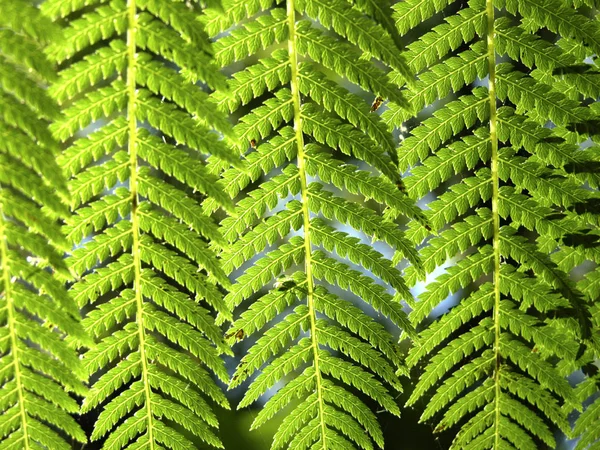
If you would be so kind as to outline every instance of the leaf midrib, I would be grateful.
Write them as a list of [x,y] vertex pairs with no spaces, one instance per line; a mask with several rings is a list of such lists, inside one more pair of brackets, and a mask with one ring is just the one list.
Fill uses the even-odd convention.
[[487,30],[487,53],[489,77],[488,85],[489,99],[489,126],[491,149],[491,166],[492,196],[491,200],[492,208],[493,232],[492,240],[494,261],[493,282],[494,300],[493,311],[494,333],[494,344],[493,348],[495,360],[494,379],[495,392],[494,399],[494,448],[500,448],[501,439],[500,420],[501,416],[500,405],[501,388],[500,383],[500,371],[501,363],[500,340],[501,334],[500,311],[501,294],[500,289],[500,269],[501,265],[500,242],[500,222],[499,203],[500,199],[499,186],[499,159],[498,148],[496,90],[496,68],[494,0],[486,0]]
[[144,308],[141,287],[140,227],[138,215],[138,178],[137,134],[138,130],[136,114],[137,103],[136,60],[137,7],[136,0],[127,0],[128,23],[127,38],[127,89],[128,97],[127,116],[129,132],[128,137],[128,149],[130,157],[130,179],[129,183],[132,206],[131,212],[132,234],[132,252],[134,271],[133,289],[135,293],[136,309],[136,323],[138,328],[140,360],[142,365],[141,372],[141,380],[143,385],[145,398],[148,441],[150,450],[154,449],[153,420],[151,399],[152,394],[148,377],[148,361],[145,347],[146,343],[143,312]]
[[308,198],[308,188],[306,166],[306,160],[302,125],[303,119],[301,112],[301,97],[299,85],[299,78],[296,30],[296,23],[295,0],[287,0],[288,33],[288,50],[291,73],[290,82],[294,108],[294,127],[297,145],[297,159],[301,190],[305,255],[305,267],[307,286],[307,301],[309,312],[311,342],[315,372],[317,400],[319,404],[319,419],[321,431],[321,447],[327,450],[326,427],[324,417],[324,404],[321,372],[320,367],[319,345],[316,330],[316,312],[314,302],[314,282],[312,270],[312,247],[310,235],[310,214]]
[[8,259],[8,239],[5,232],[4,217],[1,205],[0,206],[0,261],[2,265],[2,278],[4,286],[4,297],[7,307],[7,323],[9,331],[11,352],[13,357],[12,363],[14,366],[14,378],[18,395],[19,414],[20,418],[25,450],[29,450],[31,448],[29,444],[28,423],[27,425],[28,416],[25,407],[24,395],[25,393],[20,369],[18,351],[18,339],[15,328],[14,307],[13,300],[11,294],[11,280]]

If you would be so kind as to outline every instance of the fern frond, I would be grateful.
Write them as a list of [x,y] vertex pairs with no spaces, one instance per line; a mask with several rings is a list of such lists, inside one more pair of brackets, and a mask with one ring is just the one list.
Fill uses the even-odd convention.
[[2,386],[0,392],[1,416],[0,445],[7,448],[48,448],[65,449],[87,442],[86,435],[74,418],[79,408],[74,396],[82,396],[86,392],[80,361],[67,339],[83,345],[90,343],[80,323],[79,311],[62,284],[72,276],[63,260],[66,242],[57,222],[69,213],[63,202],[67,195],[65,182],[55,161],[58,145],[47,132],[49,121],[54,120],[58,112],[57,104],[47,95],[46,87],[54,78],[54,67],[44,56],[44,49],[48,42],[58,36],[58,30],[39,11],[33,2],[18,0],[14,2],[0,2],[1,58],[0,81],[1,108],[0,127],[0,259],[0,325]]
[[[590,245],[577,245],[574,236],[587,236],[598,218],[586,206],[597,202],[596,176],[579,164],[598,164],[593,152],[580,151],[580,146],[591,134],[598,114],[587,98],[595,98],[594,89],[581,87],[596,75],[594,67],[571,74],[569,68],[586,66],[585,56],[557,43],[565,38],[593,49],[597,44],[598,22],[585,17],[575,8],[559,2],[472,0],[466,5],[451,1],[409,0],[394,5],[398,32],[408,40],[406,60],[419,77],[414,86],[406,86],[400,78],[392,78],[418,110],[412,113],[393,103],[383,117],[390,126],[402,127],[407,120],[413,127],[398,149],[400,169],[411,173],[406,179],[407,193],[415,199],[425,199],[432,192],[436,194],[425,214],[437,236],[430,238],[417,223],[410,224],[407,236],[417,246],[425,241],[419,252],[425,274],[416,267],[408,267],[406,280],[409,286],[427,278],[427,284],[410,316],[414,326],[423,328],[406,360],[415,371],[422,371],[408,405],[423,404],[422,420],[436,420],[436,433],[455,428],[452,448],[486,449],[555,447],[553,428],[569,433],[566,416],[577,404],[577,399],[564,376],[580,364],[582,355],[593,354],[593,323],[583,294],[565,272],[593,256],[595,236],[589,238]],[[443,23],[423,31],[419,24],[444,11]]]
[[71,290],[79,306],[87,312],[82,324],[96,341],[82,357],[86,374],[94,380],[81,412],[100,411],[90,438],[106,448],[144,447],[191,448],[199,440],[215,447],[223,447],[217,433],[218,422],[212,408],[216,405],[228,408],[227,401],[212,377],[228,380],[220,354],[231,353],[212,315],[214,311],[227,314],[220,287],[230,285],[213,249],[208,246],[225,242],[217,226],[201,206],[202,197],[208,197],[217,207],[232,210],[232,200],[205,166],[203,155],[212,154],[226,165],[240,163],[220,137],[232,133],[226,117],[215,113],[215,104],[195,81],[199,80],[211,87],[222,87],[225,81],[212,62],[212,50],[207,35],[197,23],[199,7],[164,0],[112,1],[49,0],[42,7],[49,16],[65,21],[64,40],[54,42],[49,52],[64,68],[50,92],[64,105],[62,116],[51,126],[55,136],[69,144],[59,160],[68,176],[73,214],[67,220],[66,230],[71,244],[77,246],[68,261],[79,278]]
[[[226,298],[235,318],[226,336],[231,343],[257,336],[257,340],[242,358],[230,383],[232,389],[253,378],[238,408],[248,406],[264,396],[275,383],[283,384],[266,403],[251,428],[260,427],[275,417],[294,399],[294,405],[276,431],[271,448],[373,448],[373,442],[382,447],[383,439],[376,419],[360,398],[370,398],[392,414],[400,414],[389,388],[401,390],[395,371],[404,369],[390,333],[367,315],[362,306],[372,307],[410,335],[414,334],[400,301],[412,297],[396,264],[405,257],[418,267],[419,261],[413,245],[402,231],[382,217],[380,205],[388,204],[397,214],[411,217],[424,223],[423,214],[406,195],[397,169],[394,138],[371,106],[331,75],[331,71],[371,95],[404,104],[403,98],[387,77],[392,70],[409,79],[407,67],[398,50],[396,32],[390,32],[383,2],[357,1],[354,6],[344,1],[298,0],[276,6],[270,1],[244,2],[236,0],[224,3],[224,13],[209,11],[204,20],[213,36],[229,29],[215,44],[219,62],[225,66],[259,55],[258,61],[232,75],[229,92],[214,95],[220,107],[240,117],[236,129],[240,150],[247,151],[243,168],[226,169],[219,184],[237,202],[233,213],[222,221],[223,233],[229,244],[220,255],[226,272],[241,271]],[[364,241],[363,235],[380,242],[394,255],[391,259]],[[371,201],[363,206],[350,199],[354,197]],[[206,211],[214,211],[218,204],[206,202]],[[211,170],[216,173],[223,167],[216,161]],[[356,270],[356,266],[367,269],[369,277]],[[393,296],[381,283],[395,290]]]

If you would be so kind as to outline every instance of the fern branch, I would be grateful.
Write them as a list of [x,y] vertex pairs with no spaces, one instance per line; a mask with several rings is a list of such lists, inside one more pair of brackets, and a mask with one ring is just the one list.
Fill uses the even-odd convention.
[[[221,253],[226,271],[241,270],[226,298],[235,318],[226,336],[232,343],[254,335],[258,337],[236,369],[229,387],[236,387],[256,373],[238,408],[254,402],[285,376],[286,382],[267,402],[252,428],[256,428],[276,416],[293,397],[299,400],[275,432],[272,448],[305,448],[372,447],[371,439],[381,446],[381,433],[371,412],[359,412],[360,396],[370,397],[394,414],[400,413],[386,387],[401,388],[393,373],[403,365],[393,347],[391,335],[371,321],[362,309],[352,307],[346,315],[342,310],[350,307],[346,295],[332,296],[327,287],[335,284],[390,317],[395,325],[414,335],[399,301],[411,296],[395,264],[405,257],[419,265],[413,246],[395,225],[383,220],[378,208],[355,205],[336,191],[327,190],[325,184],[379,204],[388,203],[398,215],[408,215],[424,223],[423,214],[402,191],[393,137],[370,105],[331,76],[331,71],[372,94],[403,103],[403,98],[391,84],[387,75],[391,69],[408,77],[406,64],[398,54],[395,33],[389,33],[378,18],[384,6],[368,0],[355,3],[294,0],[278,7],[272,2],[242,2],[234,0],[225,3],[226,14],[210,10],[205,20],[213,36],[232,26],[231,35],[216,39],[225,65],[264,51],[255,64],[233,74],[231,94],[216,94],[215,101],[240,117],[234,128],[239,138],[239,151],[246,151],[245,170],[224,168],[218,161],[210,165],[213,174],[225,169],[220,184],[236,202],[235,210],[222,222],[224,236],[232,245]],[[338,229],[342,223],[391,247],[395,255],[391,261],[374,249]],[[369,269],[375,279],[365,276],[330,255]],[[376,279],[399,291],[395,297],[389,294]],[[206,203],[206,211],[215,211],[216,203]],[[359,170],[359,162],[375,170]],[[332,351],[349,357],[348,364]],[[265,329],[280,316],[284,319]],[[299,374],[287,377],[296,367]],[[359,396],[349,392],[354,385]]]
[[316,324],[316,313],[314,305],[314,283],[312,271],[312,253],[311,232],[310,213],[308,201],[308,192],[303,131],[303,118],[301,114],[301,102],[299,86],[297,82],[298,76],[298,58],[297,53],[295,9],[294,0],[287,0],[288,34],[289,32],[288,49],[290,61],[291,81],[291,87],[294,105],[294,128],[296,135],[298,169],[300,179],[305,252],[304,251],[307,288],[306,296],[308,307],[308,313],[310,320],[310,333],[312,342],[316,389],[316,394],[319,412],[319,417],[321,432],[321,443],[323,448],[327,448],[327,437],[324,412],[325,405],[323,400],[322,383],[322,376],[319,364],[319,339]]
[[[399,31],[409,42],[409,61],[420,73],[414,88],[394,80],[421,111],[410,114],[391,104],[385,118],[389,125],[400,126],[406,119],[416,119],[417,124],[400,146],[400,169],[411,171],[406,183],[408,194],[418,198],[439,190],[439,197],[430,202],[426,217],[439,235],[430,239],[416,223],[410,225],[407,235],[416,245],[426,240],[420,252],[425,272],[437,279],[429,282],[410,316],[414,324],[420,324],[452,293],[459,303],[424,327],[407,359],[411,367],[425,366],[410,401],[411,405],[431,391],[433,397],[420,420],[438,420],[437,433],[452,427],[458,428],[451,448],[537,448],[541,441],[554,446],[551,430],[540,417],[565,430],[565,414],[575,403],[563,375],[576,368],[581,355],[591,354],[591,321],[587,305],[565,271],[593,256],[592,243],[573,248],[570,234],[585,236],[596,219],[583,206],[577,213],[568,204],[591,204],[596,193],[582,187],[585,179],[595,186],[592,176],[575,168],[575,160],[588,157],[578,149],[590,130],[584,124],[597,119],[597,113],[586,102],[587,91],[577,87],[589,75],[575,76],[561,84],[543,83],[556,75],[561,64],[585,65],[583,52],[569,52],[537,30],[545,26],[559,37],[567,32],[566,24],[579,24],[580,30],[570,37],[579,44],[596,45],[597,25],[569,6],[552,3],[553,13],[548,13],[549,6],[527,1],[471,1],[428,33],[415,29],[420,21],[431,17],[452,2],[410,1],[395,5]],[[426,277],[411,266],[406,273],[410,285]],[[538,409],[541,397],[559,399],[555,408]],[[426,107],[438,100],[444,105],[431,114]],[[505,379],[520,374],[513,389],[507,387]],[[535,411],[516,406],[522,403],[535,405]],[[497,63],[499,55],[514,61]],[[566,95],[556,87],[569,85]],[[516,66],[529,68],[518,73]],[[543,126],[550,119],[554,127]]]
[[[209,38],[196,23],[199,8],[162,0],[114,0],[109,3],[50,0],[43,4],[48,14],[66,19],[65,41],[54,43],[53,55],[66,66],[52,92],[66,104],[62,119],[53,125],[54,134],[63,141],[73,141],[60,159],[70,179],[74,213],[67,221],[68,238],[79,247],[69,260],[80,277],[71,289],[78,304],[87,309],[84,324],[96,342],[84,355],[85,371],[96,378],[82,409],[83,413],[102,408],[90,439],[100,441],[103,448],[177,448],[194,446],[190,437],[217,447],[222,445],[214,430],[218,425],[211,402],[227,408],[227,402],[209,374],[227,378],[219,353],[230,353],[209,311],[226,312],[218,283],[229,284],[214,251],[209,248],[206,239],[217,245],[224,242],[216,224],[203,210],[196,191],[211,198],[219,208],[231,209],[230,199],[205,167],[201,154],[213,154],[226,165],[240,163],[218,134],[231,135],[227,119],[215,112],[208,94],[192,82],[200,80],[210,87],[222,87],[224,80],[212,64]],[[73,135],[94,122],[98,129],[84,138]],[[186,382],[194,386],[188,396],[183,394]],[[119,389],[124,396],[110,396]]]
[[149,448],[155,448],[152,399],[148,375],[148,360],[146,354],[145,343],[146,339],[145,334],[144,313],[141,282],[140,237],[140,231],[138,213],[138,204],[139,204],[137,179],[139,170],[138,166],[137,145],[137,126],[136,111],[137,97],[136,74],[137,70],[136,53],[136,38],[138,23],[136,0],[127,0],[127,16],[128,20],[127,37],[127,92],[128,100],[126,117],[128,121],[128,140],[127,147],[130,159],[129,161],[130,183],[129,187],[131,198],[132,253],[134,270],[133,289],[135,293],[137,326],[141,367],[141,382],[144,394]]
[[500,428],[501,424],[501,412],[500,405],[501,393],[499,381],[501,364],[501,352],[500,347],[501,343],[500,306],[501,301],[500,284],[500,271],[501,265],[500,242],[499,187],[499,164],[497,127],[496,92],[496,66],[494,0],[486,0],[487,30],[487,42],[489,81],[488,85],[490,113],[489,118],[489,124],[491,151],[492,210],[493,228],[494,272],[493,271],[494,299],[493,315],[494,325],[494,343],[493,347],[495,354],[494,387],[495,387],[494,404],[495,415],[494,422],[494,443],[493,447],[498,448],[501,440]]
[[86,435],[72,416],[79,410],[74,396],[85,395],[80,361],[67,339],[84,346],[90,342],[80,323],[78,310],[62,283],[72,277],[62,257],[67,244],[57,222],[67,214],[63,202],[67,197],[65,182],[55,160],[58,145],[47,132],[48,122],[55,119],[58,112],[56,104],[46,93],[47,84],[55,78],[54,67],[42,53],[48,42],[58,36],[57,29],[43,16],[31,1],[0,2],[1,46],[0,94],[2,98],[0,112],[2,143],[0,147],[0,283],[0,319],[2,383],[0,398],[2,425],[0,432],[0,446],[27,449],[42,447],[63,449],[87,441]]

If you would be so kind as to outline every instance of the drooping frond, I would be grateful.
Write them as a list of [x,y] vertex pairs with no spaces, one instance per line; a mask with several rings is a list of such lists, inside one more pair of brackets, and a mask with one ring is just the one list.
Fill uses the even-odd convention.
[[48,124],[57,114],[58,108],[44,90],[55,74],[53,66],[45,57],[43,50],[48,40],[56,36],[56,29],[29,0],[0,1],[0,172],[0,406],[0,447],[20,449],[38,448],[69,449],[86,442],[86,435],[72,416],[79,408],[74,396],[85,394],[79,360],[75,351],[65,341],[66,336],[79,343],[87,342],[79,320],[79,311],[61,282],[70,275],[62,257],[66,244],[58,222],[69,213],[60,197],[66,197],[65,182],[55,161],[58,146],[48,131]]
[[[407,360],[420,378],[407,404],[423,406],[422,420],[436,420],[436,432],[453,429],[452,449],[555,448],[553,428],[569,432],[566,416],[578,403],[565,375],[594,352],[593,326],[585,297],[567,273],[575,266],[561,260],[559,255],[578,255],[587,260],[597,246],[598,192],[588,188],[598,187],[598,146],[580,149],[580,144],[594,135],[599,112],[588,104],[599,95],[586,81],[598,76],[597,70],[583,60],[598,51],[600,24],[560,1],[519,1],[471,0],[466,4],[450,1],[408,0],[395,4],[395,19],[401,36],[409,42],[404,56],[419,80],[412,86],[404,86],[401,74],[394,76],[406,99],[417,108],[413,113],[392,102],[383,117],[391,127],[412,127],[398,150],[400,172],[411,171],[405,182],[409,195],[417,201],[433,192],[438,196],[428,204],[427,218],[437,236],[427,240],[419,253],[429,281],[410,315],[414,325],[422,330]],[[428,235],[415,223],[406,235],[417,245]],[[438,14],[446,16],[442,23],[432,28],[418,26]],[[407,269],[409,286],[424,278],[417,268]],[[562,46],[566,39],[588,49],[584,53]],[[430,321],[431,312],[442,308],[449,311]]]
[[[237,203],[234,212],[221,223],[228,245],[221,254],[225,272],[240,271],[226,299],[236,318],[225,336],[232,342],[256,338],[238,366],[230,384],[231,389],[251,379],[239,408],[251,405],[279,382],[278,391],[269,398],[252,425],[253,430],[279,415],[286,414],[274,437],[272,448],[327,449],[383,447],[383,436],[376,417],[364,402],[366,398],[397,416],[400,411],[389,388],[401,389],[395,371],[403,366],[391,333],[367,314],[372,309],[388,317],[394,326],[413,334],[400,301],[411,297],[396,263],[405,257],[418,266],[415,248],[395,224],[382,219],[383,205],[390,205],[397,213],[422,220],[422,214],[401,190],[403,186],[398,174],[394,140],[375,111],[385,99],[405,104],[400,91],[390,83],[387,72],[392,69],[406,75],[406,65],[383,20],[391,11],[378,13],[371,2],[292,0],[283,3],[235,0],[224,3],[223,12],[213,11],[205,16],[208,33],[215,36],[226,31],[215,43],[215,58],[224,67],[259,54],[258,61],[234,73],[229,92],[215,96],[221,108],[240,117],[235,129],[242,150],[247,151],[244,167],[226,170],[219,184]],[[376,99],[372,107],[354,92],[361,89]],[[376,247],[364,242],[363,236],[372,242],[381,241]],[[215,161],[211,169],[218,172],[222,166]],[[217,205],[207,202],[205,207],[209,212]],[[393,256],[391,262],[381,251]]]
[[232,209],[232,202],[205,166],[204,157],[211,154],[225,165],[238,164],[234,153],[225,145],[220,135],[230,133],[227,117],[217,113],[207,94],[196,82],[201,82],[213,89],[224,86],[225,80],[213,64],[210,43],[198,21],[199,7],[189,2],[164,0],[119,0],[92,2],[49,0],[43,4],[47,15],[65,22],[64,39],[56,42],[48,52],[64,67],[50,91],[64,107],[61,117],[51,126],[55,136],[68,144],[59,161],[68,175],[73,213],[66,226],[69,241],[77,247],[68,260],[79,278],[71,290],[79,306],[85,310],[84,326],[96,342],[84,355],[85,371],[94,380],[82,408],[82,413],[99,412],[91,438],[102,443],[103,448],[194,448],[199,441],[221,448],[213,405],[229,406],[212,375],[226,382],[228,377],[220,354],[231,352],[214,320],[212,312],[228,315],[219,285],[228,286],[228,280],[208,242],[218,245],[224,241],[216,224],[202,209],[201,201],[205,196],[221,208]]

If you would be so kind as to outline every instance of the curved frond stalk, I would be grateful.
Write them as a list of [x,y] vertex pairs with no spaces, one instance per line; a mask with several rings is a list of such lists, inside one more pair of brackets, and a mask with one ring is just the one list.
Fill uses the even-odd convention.
[[[420,199],[433,192],[438,195],[425,213],[437,236],[427,240],[419,252],[426,274],[446,269],[426,286],[410,317],[414,326],[422,329],[406,361],[416,371],[423,371],[407,405],[423,404],[422,421],[436,420],[436,432],[453,429],[452,449],[555,448],[554,428],[570,434],[566,415],[579,405],[577,397],[565,378],[597,349],[588,302],[567,273],[585,259],[595,259],[598,192],[587,187],[597,187],[598,146],[594,145],[581,151],[580,145],[595,134],[592,124],[598,121],[598,112],[588,101],[598,95],[582,86],[597,70],[584,61],[586,55],[561,45],[568,39],[595,52],[600,34],[599,24],[562,2],[472,0],[467,3],[409,0],[395,4],[395,16],[400,34],[409,41],[405,58],[418,76],[415,86],[404,86],[400,74],[396,78],[405,97],[418,108],[414,114],[392,103],[383,116],[390,126],[401,127],[407,120],[420,120],[398,148],[400,171],[410,171],[405,187],[412,198]],[[437,13],[454,11],[430,31],[416,28]],[[417,245],[429,236],[416,223],[406,235]],[[453,294],[458,302],[439,317],[428,319]],[[407,269],[409,286],[425,278],[416,267]],[[575,266],[559,258],[565,254],[570,254]],[[438,105],[432,115],[427,108]],[[542,27],[551,34],[538,32]]]
[[[280,414],[287,414],[275,433],[272,448],[326,449],[383,447],[383,436],[375,414],[364,404],[366,398],[397,416],[400,412],[390,389],[401,390],[395,371],[404,367],[392,334],[367,314],[371,308],[389,318],[396,329],[414,335],[400,302],[411,297],[396,263],[406,257],[418,266],[415,249],[396,225],[383,219],[381,212],[386,204],[402,215],[422,220],[422,212],[405,196],[395,162],[395,142],[374,110],[386,98],[403,104],[404,99],[386,77],[390,68],[406,74],[406,68],[392,37],[371,12],[366,14],[366,1],[354,6],[345,1],[289,0],[285,3],[233,0],[224,3],[225,14],[210,11],[206,16],[207,31],[214,36],[228,30],[215,44],[215,56],[224,67],[259,53],[263,55],[255,64],[233,74],[229,92],[214,96],[221,107],[241,117],[235,128],[242,152],[248,150],[244,169],[226,169],[219,184],[232,198],[240,198],[233,213],[221,223],[229,244],[221,254],[225,271],[239,274],[225,300],[236,316],[226,336],[232,342],[257,338],[238,365],[229,386],[233,389],[253,377],[238,408],[253,404],[277,383],[282,383],[253,421],[254,430]],[[346,88],[346,80],[378,99],[374,107]],[[392,260],[355,235],[380,243]],[[216,205],[206,201],[205,208],[210,212]],[[218,171],[222,165],[215,161],[211,170]]]
[[68,175],[73,214],[67,221],[68,240],[76,247],[68,261],[79,278],[71,290],[80,308],[85,310],[84,326],[96,342],[83,356],[86,373],[94,380],[82,406],[82,414],[100,410],[91,438],[106,448],[196,448],[197,442],[223,447],[217,433],[218,423],[213,406],[228,407],[228,402],[212,377],[228,380],[221,354],[230,352],[212,313],[228,314],[219,285],[227,287],[228,280],[209,242],[216,246],[224,242],[216,223],[202,210],[201,202],[206,196],[221,208],[232,209],[232,202],[205,166],[204,156],[209,154],[226,164],[239,164],[237,156],[224,144],[220,134],[230,134],[227,117],[218,113],[198,81],[213,89],[224,87],[225,80],[212,63],[212,48],[198,21],[199,7],[193,3],[165,0],[114,0],[107,2],[77,2],[49,0],[42,6],[48,15],[65,23],[64,39],[55,43],[48,51],[64,67],[50,91],[64,107],[61,117],[51,126],[55,137],[69,144],[59,160]]
[[82,396],[85,392],[80,362],[74,349],[67,344],[66,337],[83,344],[87,342],[76,305],[62,285],[71,275],[62,258],[67,245],[58,223],[69,213],[62,202],[66,197],[65,182],[55,161],[58,146],[46,128],[58,112],[57,106],[46,93],[47,84],[54,79],[54,67],[44,56],[44,46],[58,34],[52,23],[43,17],[33,2],[22,0],[0,2],[0,280],[0,369],[2,386],[0,390],[0,447],[26,449],[42,448],[69,449],[87,441],[85,434],[73,417],[79,410],[75,396]]

